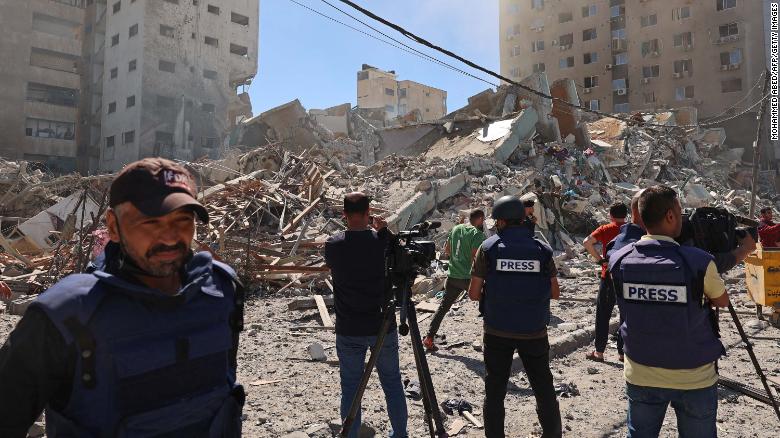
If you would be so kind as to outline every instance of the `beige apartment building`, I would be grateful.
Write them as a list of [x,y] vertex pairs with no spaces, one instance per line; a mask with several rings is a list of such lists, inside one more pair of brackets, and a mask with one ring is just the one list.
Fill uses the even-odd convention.
[[760,77],[766,66],[763,1],[753,0],[500,0],[500,27],[501,73],[507,77],[519,79],[540,71],[546,72],[550,82],[563,78],[574,79],[583,105],[608,112],[627,112],[682,107],[696,107],[700,119],[734,114],[760,99]]
[[447,95],[446,91],[408,80],[398,81],[395,71],[386,71],[364,64],[357,75],[357,106],[366,109],[384,109],[390,118],[405,115],[415,110],[419,110],[423,121],[441,119],[447,112],[446,101]]
[[239,118],[251,115],[251,107],[246,89],[257,71],[259,0],[0,0],[0,89],[0,157],[43,162],[54,171],[63,172],[77,170],[83,173],[118,170],[127,163],[149,155],[188,160],[203,156],[218,157],[222,151],[223,140]]

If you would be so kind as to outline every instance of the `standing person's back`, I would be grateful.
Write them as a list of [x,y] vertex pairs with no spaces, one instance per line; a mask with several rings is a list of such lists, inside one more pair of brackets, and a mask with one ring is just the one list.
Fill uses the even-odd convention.
[[[342,421],[346,418],[362,377],[367,352],[375,345],[383,321],[384,307],[387,303],[385,275],[385,252],[391,235],[383,219],[369,216],[369,199],[365,194],[357,192],[346,195],[344,199],[344,216],[347,222],[347,230],[331,237],[325,245],[325,258],[333,279],[336,314],[336,347],[339,363],[341,390],[340,413]],[[401,378],[398,353],[398,338],[394,316],[378,357],[376,367],[387,403],[387,409],[392,427],[391,438],[406,438],[408,413]],[[361,411],[359,410],[349,432],[349,438],[357,438],[361,420]],[[368,228],[371,218],[374,231]]]

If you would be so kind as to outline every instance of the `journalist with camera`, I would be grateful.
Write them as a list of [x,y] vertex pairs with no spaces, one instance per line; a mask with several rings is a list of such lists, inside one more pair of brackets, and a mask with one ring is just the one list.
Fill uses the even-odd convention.
[[537,410],[544,437],[560,437],[562,433],[561,419],[549,363],[549,346],[547,329],[550,319],[550,300],[559,298],[559,288],[556,269],[549,246],[533,238],[533,231],[526,226],[524,203],[514,196],[504,196],[494,203],[492,216],[496,221],[498,233],[484,241],[476,255],[469,290],[470,299],[477,301],[484,299],[484,322],[485,400],[484,404],[485,436],[489,438],[504,437],[505,399],[515,350],[519,354],[537,401]]
[[[325,261],[331,272],[334,290],[336,343],[341,385],[341,396],[340,411],[342,420],[346,418],[360,383],[367,351],[374,346],[382,326],[385,307],[387,303],[385,267],[385,257],[392,235],[387,228],[384,220],[378,217],[372,217],[370,229],[369,198],[363,193],[356,192],[345,195],[343,211],[348,230],[333,235],[327,242],[325,248]],[[399,366],[398,336],[394,317],[390,323],[376,362],[376,367],[385,396],[392,429],[391,438],[407,438],[407,424],[408,414]],[[360,425],[360,412],[359,410],[349,431],[349,438],[357,437]]]

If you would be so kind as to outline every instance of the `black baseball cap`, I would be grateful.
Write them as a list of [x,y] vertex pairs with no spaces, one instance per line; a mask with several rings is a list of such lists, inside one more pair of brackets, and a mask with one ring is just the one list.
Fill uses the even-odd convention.
[[125,202],[130,202],[145,215],[154,217],[163,216],[185,206],[191,208],[202,222],[207,223],[209,219],[207,210],[196,198],[196,186],[192,175],[182,166],[170,160],[159,158],[146,158],[129,164],[122,169],[111,184],[109,195],[109,206],[113,208]]
[[523,201],[523,205],[527,208],[534,207],[535,203],[536,202],[532,199],[528,199]]

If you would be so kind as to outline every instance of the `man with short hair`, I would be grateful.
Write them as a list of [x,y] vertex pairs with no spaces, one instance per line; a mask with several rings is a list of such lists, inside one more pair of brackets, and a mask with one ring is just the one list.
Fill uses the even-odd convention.
[[[336,317],[335,328],[341,387],[340,413],[342,420],[346,418],[363,374],[366,354],[374,346],[383,322],[384,307],[389,303],[386,295],[385,256],[391,235],[383,218],[369,215],[370,199],[364,193],[356,192],[345,195],[343,212],[348,228],[330,237],[325,246],[325,260],[332,273]],[[391,438],[406,438],[408,415],[399,364],[398,337],[394,317],[376,363],[376,368],[385,396],[388,413],[392,427]],[[347,437],[357,438],[361,422],[360,409]]]
[[618,302],[624,321],[620,328],[625,350],[624,372],[629,402],[627,420],[629,437],[655,437],[659,435],[669,403],[676,411],[678,432],[681,437],[717,437],[716,420],[718,403],[716,361],[725,351],[710,322],[710,306],[727,307],[729,302],[723,281],[718,274],[713,256],[695,247],[681,246],[674,240],[682,229],[681,207],[675,191],[667,186],[653,186],[642,192],[639,201],[639,213],[648,233],[637,242],[625,246],[610,256],[609,270],[615,284]]
[[758,227],[759,239],[763,248],[775,248],[779,246],[778,241],[780,241],[780,224],[775,224],[773,221],[773,213],[771,207],[765,207],[760,210],[761,215]]
[[529,199],[522,201],[525,209],[525,214],[526,218],[525,221],[527,226],[533,231],[535,231],[537,220],[534,214],[534,210],[535,202],[533,199]]
[[[519,356],[536,399],[538,418],[545,438],[563,436],[559,405],[556,398],[549,362],[549,343],[547,329],[550,319],[550,300],[559,298],[560,292],[552,250],[548,245],[533,238],[533,233],[525,224],[525,212],[523,202],[513,196],[504,196],[494,203],[492,214],[499,232],[483,242],[475,257],[469,289],[469,299],[476,301],[484,300],[484,328],[483,351],[486,371],[484,408],[485,434],[486,438],[503,438],[505,414],[504,404],[515,351]],[[517,431],[512,431],[511,436],[518,436]]]
[[452,228],[445,244],[444,253],[449,258],[448,275],[445,285],[445,294],[430,324],[427,335],[422,341],[428,351],[434,351],[438,349],[435,345],[435,336],[445,316],[455,302],[463,292],[467,291],[471,274],[471,268],[474,256],[482,242],[486,239],[485,235],[480,229],[484,222],[484,213],[480,208],[471,212],[469,218],[469,224],[459,224]]
[[243,298],[233,269],[213,259],[209,252],[191,252],[196,217],[207,223],[208,212],[196,199],[195,182],[187,170],[169,159],[149,158],[126,165],[110,185],[107,224],[111,241],[90,274],[72,274],[52,286],[32,303],[0,350],[0,437],[22,437],[46,408],[46,432],[49,437],[94,436],[198,436],[209,430],[220,437],[241,436],[241,414],[245,391],[236,381],[236,356],[243,315]]
[[[619,202],[612,205],[609,210],[610,223],[599,227],[584,240],[583,245],[587,251],[601,267],[600,284],[596,305],[595,340],[595,350],[585,356],[589,359],[599,362],[604,362],[604,353],[608,340],[609,322],[615,302],[615,293],[612,287],[612,283],[608,278],[606,270],[608,243],[618,236],[628,214],[628,209],[625,204]],[[601,243],[601,255],[595,247],[596,243]]]

